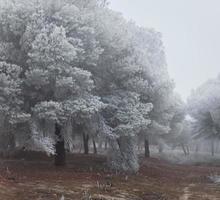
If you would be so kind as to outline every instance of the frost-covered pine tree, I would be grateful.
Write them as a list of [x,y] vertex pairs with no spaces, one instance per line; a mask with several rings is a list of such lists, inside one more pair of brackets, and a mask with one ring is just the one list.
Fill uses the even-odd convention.
[[[132,41],[136,54],[135,60],[136,66],[140,67],[142,71],[141,74],[141,79],[135,81],[131,84],[133,87],[136,85],[135,91],[139,91],[141,102],[150,102],[153,104],[153,108],[150,114],[151,123],[146,129],[142,129],[139,136],[144,142],[145,150],[145,156],[148,157],[150,156],[149,148],[150,138],[155,138],[159,145],[162,137],[169,133],[170,127],[170,121],[172,118],[172,111],[173,103],[175,100],[175,96],[173,91],[174,87],[173,81],[170,78],[168,73],[165,55],[164,48],[161,37],[160,33],[154,30],[132,26],[133,34]],[[141,85],[137,85],[137,83],[141,83]]]
[[16,145],[15,138],[18,137],[14,132],[19,130],[21,125],[29,120],[30,116],[22,111],[23,99],[21,93],[21,88],[22,80],[19,76],[21,72],[21,68],[14,64],[9,64],[1,60],[0,65],[0,127],[1,125],[0,132],[0,147],[1,151],[9,151],[14,149]]
[[196,90],[192,91],[191,95],[188,99],[188,111],[190,115],[194,118],[193,128],[195,136],[196,137],[200,137],[208,139],[211,139],[219,137],[220,129],[220,109],[219,111],[220,103],[220,78],[218,77],[215,79],[210,80],[203,84],[198,88]]
[[138,167],[138,161],[136,153],[136,139],[144,133],[144,137],[149,134],[150,127],[160,127],[160,129],[168,130],[170,117],[167,111],[170,106],[169,102],[173,91],[173,85],[169,78],[167,71],[163,46],[160,34],[154,30],[141,28],[132,23],[127,21],[119,14],[109,9],[105,0],[62,0],[50,1],[36,0],[10,0],[0,7],[0,60],[8,65],[16,65],[21,69],[18,76],[21,80],[19,90],[22,101],[18,106],[22,113],[27,113],[30,119],[21,125],[24,131],[15,139],[18,146],[34,149],[56,154],[56,164],[64,164],[65,158],[65,149],[71,150],[73,146],[73,141],[76,134],[82,135],[88,147],[88,138],[100,135],[109,142],[112,154],[109,159],[113,166],[125,170],[137,171]]
[[170,129],[169,134],[164,135],[163,140],[164,138],[165,143],[171,146],[173,149],[177,147],[181,147],[185,155],[188,155],[189,153],[189,149],[188,145],[191,141],[192,137],[191,136],[191,122],[187,119],[186,114],[186,106],[185,104],[177,94],[173,97],[173,104],[171,108],[170,106],[170,113],[172,114],[172,118],[170,121]]
[[[95,39],[94,29],[89,25],[92,24],[92,16],[85,10],[76,7],[81,6],[81,2],[72,3],[68,1],[47,1],[49,2],[30,0],[32,1],[9,1],[1,7],[0,22],[1,26],[0,35],[1,40],[0,59],[9,65],[16,64],[21,68],[21,72],[18,76],[22,78],[22,84],[21,91],[24,102],[20,107],[25,111],[31,115],[30,126],[30,130],[24,139],[27,146],[32,147],[41,148],[49,153],[56,153],[56,164],[64,164],[65,160],[65,142],[64,138],[73,136],[65,131],[65,127],[72,121],[76,122],[80,124],[85,119],[90,118],[104,106],[98,97],[92,94],[94,84],[91,73],[83,68],[94,65],[102,51]],[[94,1],[90,6],[95,8],[99,5]]]
[[[114,148],[118,149],[122,148],[121,143],[129,149],[125,155],[123,152],[125,148],[123,147],[121,154],[113,154],[116,155],[122,155],[118,163],[125,163],[123,168],[137,169],[136,161],[135,149],[137,137],[143,135],[147,135],[146,130],[148,130],[151,123],[151,119],[149,115],[155,104],[158,111],[158,115],[162,115],[166,108],[160,109],[162,103],[166,103],[170,100],[165,101],[163,95],[167,96],[172,93],[173,89],[172,83],[169,78],[166,67],[163,46],[161,41],[160,34],[150,29],[145,29],[137,27],[135,24],[125,21],[121,16],[116,13],[110,12],[105,12],[101,17],[100,21],[105,24],[102,28],[100,43],[104,50],[99,63],[95,68],[96,72],[95,81],[96,79],[96,89],[98,93],[102,98],[104,102],[108,104],[106,114],[108,118],[108,123],[113,129],[113,135],[117,135],[117,143]],[[119,144],[119,139],[123,140],[125,134],[127,139]],[[132,109],[132,115],[136,116],[134,120],[129,114]],[[124,118],[118,118],[118,116],[122,117],[124,113]],[[134,163],[133,167],[128,163]],[[129,162],[126,161],[129,160],[125,157],[130,157]],[[121,109],[126,110],[126,112],[122,112]],[[136,122],[140,126],[135,126]],[[111,32],[107,31],[110,27]],[[143,107],[140,109],[136,109],[139,107]],[[160,95],[156,96],[159,92]]]

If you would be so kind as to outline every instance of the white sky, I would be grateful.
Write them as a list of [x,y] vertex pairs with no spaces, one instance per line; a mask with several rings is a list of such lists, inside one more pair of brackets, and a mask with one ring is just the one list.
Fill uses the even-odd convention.
[[156,30],[161,32],[163,36],[163,41],[165,46],[169,72],[171,77],[176,81],[176,91],[183,97],[184,101],[190,93],[192,89],[197,87],[208,79],[210,78],[214,78],[220,73],[220,0],[110,0],[110,7],[114,10],[122,12],[125,18],[134,20],[138,25],[155,28]]

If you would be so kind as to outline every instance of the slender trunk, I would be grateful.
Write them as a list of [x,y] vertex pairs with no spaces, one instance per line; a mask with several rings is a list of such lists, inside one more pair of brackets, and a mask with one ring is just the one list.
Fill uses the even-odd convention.
[[93,146],[94,154],[97,154],[97,149],[95,140],[93,138]]
[[186,145],[187,155],[190,155],[190,149],[188,145]]
[[138,152],[141,152],[141,146],[139,142],[137,145],[137,148]]
[[89,135],[88,135],[84,133],[83,134],[83,138],[84,150],[84,154],[89,154]]
[[82,149],[82,144],[81,142],[80,147],[78,152],[81,153]]
[[106,151],[108,147],[108,143],[106,139],[105,144],[105,149]]
[[163,151],[163,145],[159,144],[158,149],[159,153],[162,153]]
[[184,144],[181,144],[181,146],[185,156],[187,155],[187,152],[185,148]]
[[145,143],[144,141],[145,147],[145,157],[148,158],[150,157],[150,154],[149,143],[148,139],[145,139]]
[[215,147],[214,143],[214,139],[212,139],[211,142],[211,152],[212,156],[214,156],[215,150],[214,145]]
[[58,166],[64,166],[66,161],[65,148],[64,143],[64,139],[62,135],[61,134],[61,127],[57,122],[55,125],[55,134],[57,138],[57,141],[55,145],[56,154],[55,155],[55,165]]
[[218,152],[219,147],[219,143],[216,143],[215,148],[215,152],[218,153],[219,151]]
[[10,153],[11,152],[15,150],[16,143],[15,145],[15,138],[13,134],[9,135],[9,141],[8,142],[7,149]]

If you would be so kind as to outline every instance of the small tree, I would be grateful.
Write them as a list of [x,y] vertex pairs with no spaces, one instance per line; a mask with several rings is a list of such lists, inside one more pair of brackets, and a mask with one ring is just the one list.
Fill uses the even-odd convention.
[[207,81],[207,82],[194,91],[192,93],[189,99],[188,100],[188,111],[190,114],[194,119],[193,131],[196,138],[197,137],[202,137],[207,139],[214,138],[218,138],[220,129],[219,121],[220,117],[219,106],[219,102],[220,98],[219,94],[220,90],[220,83],[219,78],[216,79]]
[[112,127],[112,132],[116,140],[111,142],[113,153],[114,158],[112,164],[115,168],[122,169],[128,171],[132,170],[136,171],[138,168],[138,161],[136,153],[136,140],[138,133],[139,135],[140,130],[146,128],[150,123],[150,119],[147,117],[152,108],[152,104],[142,104],[140,103],[138,95],[134,93],[126,92],[119,91],[118,93],[112,96],[109,96],[104,99],[108,106],[105,111],[105,117],[110,127]]

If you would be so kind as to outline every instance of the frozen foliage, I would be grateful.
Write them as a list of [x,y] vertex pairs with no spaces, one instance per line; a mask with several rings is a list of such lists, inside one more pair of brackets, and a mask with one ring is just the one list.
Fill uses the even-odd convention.
[[213,174],[208,177],[212,182],[216,184],[220,184],[220,176],[217,174]]
[[18,132],[12,131],[15,136],[12,140],[17,146],[31,148],[52,154],[57,153],[57,145],[65,143],[65,148],[72,152],[74,138],[78,135],[83,136],[84,142],[89,139],[98,137],[108,141],[110,147],[109,160],[113,167],[124,170],[134,171],[138,170],[138,161],[136,153],[137,138],[150,135],[157,135],[158,138],[169,133],[171,128],[170,126],[175,114],[176,97],[173,93],[173,84],[168,75],[163,45],[161,39],[161,34],[151,29],[140,28],[133,23],[127,21],[119,14],[109,9],[105,0],[76,0],[72,1],[68,0],[45,1],[41,0],[10,0],[0,6],[0,86],[1,92],[0,96],[1,126],[9,130],[5,122],[19,126]]
[[142,129],[146,129],[148,125],[149,125],[151,121],[148,117],[148,113],[152,110],[152,104],[144,104],[140,103],[139,97],[133,93],[127,93],[119,92],[113,96],[109,96],[105,98],[108,105],[105,111],[105,116],[107,119],[108,123],[112,128],[113,133],[116,137],[116,142],[112,141],[111,143],[113,150],[112,157],[114,157],[112,164],[114,167],[119,168],[121,167],[124,170],[131,170],[129,169],[138,170],[137,156],[135,152],[136,137]]
[[28,149],[36,151],[43,151],[47,153],[48,155],[53,154],[55,154],[55,150],[54,145],[55,141],[55,137],[50,137],[43,134],[43,130],[40,130],[39,126],[33,121],[31,124],[32,135],[29,142],[27,146]]
[[9,64],[5,62],[0,62],[0,88],[1,92],[0,93],[1,97],[0,98],[1,102],[0,111],[1,109],[1,114],[10,119],[8,119],[12,124],[16,118],[17,114],[18,116],[19,107],[22,103],[21,95],[21,85],[22,81],[19,77],[20,71],[21,73],[21,69],[18,65]]
[[220,92],[220,81],[219,76],[218,78],[211,80],[208,81],[201,86],[193,92],[188,100],[188,109],[190,114],[194,119],[193,128],[195,136],[196,137],[212,138],[216,138],[219,137],[220,126],[219,122],[220,116],[220,109],[219,111],[220,103]]
[[0,63],[0,123],[1,129],[0,133],[1,143],[1,149],[6,150],[10,150],[14,148],[15,146],[14,140],[15,134],[14,136],[15,130],[19,129],[18,128],[18,123],[23,123],[28,121],[30,117],[30,115],[24,112],[21,107],[23,103],[21,88],[22,81],[19,76],[21,71],[20,67],[14,64],[9,64],[3,61],[1,62]]

